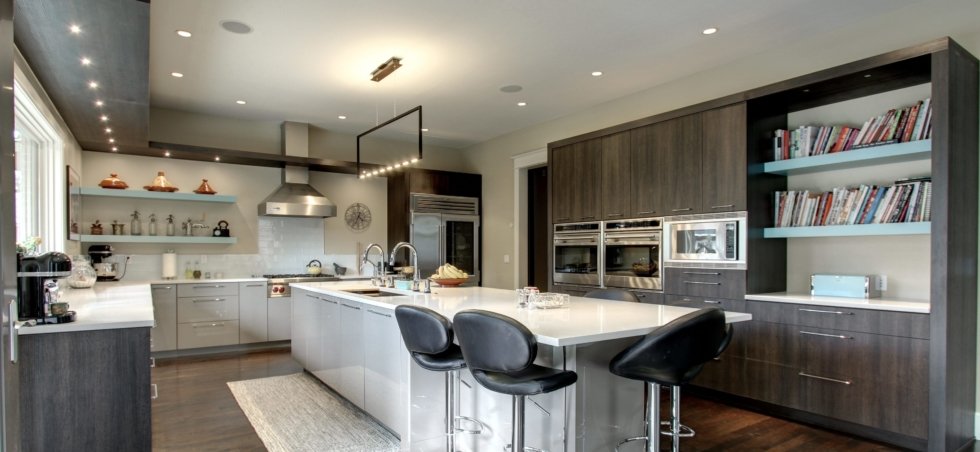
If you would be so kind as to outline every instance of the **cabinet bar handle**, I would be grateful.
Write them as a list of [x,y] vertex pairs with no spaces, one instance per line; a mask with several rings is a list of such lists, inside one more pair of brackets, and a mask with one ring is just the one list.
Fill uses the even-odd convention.
[[721,301],[711,300],[706,300],[703,302],[710,304],[714,304],[719,305],[723,303]]
[[325,298],[321,298],[322,301],[326,301],[333,304],[339,304],[338,302],[330,299]]
[[638,211],[637,214],[651,214],[655,213],[655,211]]
[[151,400],[156,400],[158,397],[158,388],[157,384],[151,384],[152,393],[151,398]]
[[155,359],[156,358],[152,357],[150,359],[150,366],[151,368],[155,368]]
[[368,309],[367,312],[381,316],[390,318],[391,316],[391,315],[378,312]]
[[805,331],[799,331],[800,334],[816,336],[843,339],[853,339],[853,337],[842,335],[838,335],[821,333]]
[[712,209],[725,208],[730,208],[734,207],[734,204],[726,204],[728,205],[723,205],[711,206]]
[[341,303],[342,306],[349,308],[360,310],[362,308],[355,306],[351,306],[344,303]]
[[206,325],[193,325],[193,328],[210,327],[224,327],[226,323],[223,322],[219,323],[213,323]]
[[193,303],[204,302],[215,302],[226,301],[226,299],[224,298],[215,298],[213,299],[193,299],[192,301]]
[[722,274],[719,272],[683,272],[683,274],[690,275],[702,275],[715,276],[719,276]]
[[606,216],[609,217],[620,217],[624,216],[624,214],[618,213],[607,213]]
[[310,294],[309,293],[305,295],[308,296],[306,297],[317,299],[318,297],[314,296],[316,295]]
[[693,209],[689,207],[687,208],[673,209],[670,211],[675,212],[679,212],[690,211]]
[[222,285],[196,285],[192,288],[199,289],[218,288],[223,288],[226,286]]
[[151,289],[154,290],[169,290],[173,289],[173,286],[152,286]]
[[803,372],[799,372],[798,375],[804,377],[832,382],[847,385],[851,385],[853,381],[847,380],[842,380],[814,375]]
[[851,312],[836,311],[820,310],[811,309],[799,308],[799,311],[803,312],[818,313],[824,314],[847,315],[853,315],[853,313]]
[[720,286],[722,282],[710,282],[690,281],[683,281],[683,283],[688,284],[709,285],[713,285]]
[[266,285],[264,284],[247,284],[246,287],[263,287]]

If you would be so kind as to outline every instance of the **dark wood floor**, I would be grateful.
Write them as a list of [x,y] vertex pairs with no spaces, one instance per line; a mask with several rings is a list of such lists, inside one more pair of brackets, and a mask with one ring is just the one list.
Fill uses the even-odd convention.
[[[273,351],[226,357],[159,360],[153,371],[153,380],[158,386],[159,398],[153,402],[153,449],[160,451],[217,450],[264,450],[263,445],[227,387],[226,382],[295,373],[302,370],[287,351]],[[682,440],[682,448],[686,451],[885,451],[894,449],[881,445],[688,396],[682,396],[682,419],[697,431],[696,437]]]

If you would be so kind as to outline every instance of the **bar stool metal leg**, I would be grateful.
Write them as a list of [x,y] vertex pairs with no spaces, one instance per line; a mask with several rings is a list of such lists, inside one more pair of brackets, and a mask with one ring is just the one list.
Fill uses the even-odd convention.
[[512,434],[511,452],[519,451],[524,452],[524,432],[525,396],[515,395],[513,398]]
[[445,384],[446,388],[446,444],[448,452],[456,452],[455,430],[455,421],[457,409],[457,388],[455,383],[458,379],[458,371],[445,372],[446,378]]

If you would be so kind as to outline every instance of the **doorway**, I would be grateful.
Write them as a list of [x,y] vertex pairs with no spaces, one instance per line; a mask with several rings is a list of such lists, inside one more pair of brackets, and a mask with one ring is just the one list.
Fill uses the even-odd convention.
[[528,245],[528,269],[527,279],[528,285],[540,288],[544,291],[548,290],[548,215],[549,207],[547,195],[548,191],[547,166],[529,169],[527,173],[528,181],[527,197]]

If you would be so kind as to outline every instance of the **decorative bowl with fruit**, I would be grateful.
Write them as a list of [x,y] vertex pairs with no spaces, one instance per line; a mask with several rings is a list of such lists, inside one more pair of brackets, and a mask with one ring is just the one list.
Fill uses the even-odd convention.
[[446,263],[438,268],[436,273],[432,274],[429,279],[441,286],[448,287],[455,287],[467,282],[468,280],[469,274],[450,264]]

